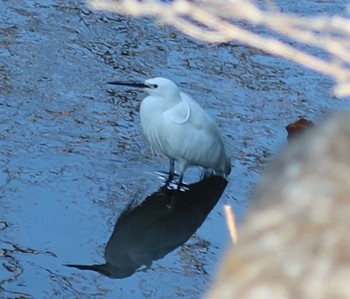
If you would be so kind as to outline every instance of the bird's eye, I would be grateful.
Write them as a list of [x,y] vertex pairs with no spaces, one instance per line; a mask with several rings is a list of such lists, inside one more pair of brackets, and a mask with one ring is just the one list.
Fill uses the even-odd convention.
[[157,84],[153,84],[152,86],[154,89],[158,88],[158,85]]

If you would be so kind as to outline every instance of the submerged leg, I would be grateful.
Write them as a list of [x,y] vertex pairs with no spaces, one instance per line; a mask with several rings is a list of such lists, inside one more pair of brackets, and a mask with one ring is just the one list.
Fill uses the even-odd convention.
[[174,176],[174,165],[175,161],[172,159],[170,159],[169,175],[167,181],[167,182],[171,182],[173,180]]

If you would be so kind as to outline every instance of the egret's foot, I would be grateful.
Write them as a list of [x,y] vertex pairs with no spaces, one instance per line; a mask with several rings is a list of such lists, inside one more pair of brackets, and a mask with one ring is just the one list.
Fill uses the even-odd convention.
[[177,184],[177,179],[178,175],[176,173],[172,175],[169,174],[167,178],[166,177],[164,185],[168,190],[172,190],[177,189],[178,183]]
[[182,182],[180,185],[178,183],[177,186],[176,190],[180,192],[185,192],[189,190],[190,188],[191,187],[187,184]]
[[160,179],[164,181],[164,185],[168,186],[169,185],[172,183],[175,183],[175,181],[178,176],[175,172],[175,174],[171,174],[165,171],[158,171],[157,174],[158,174]]
[[179,179],[177,188],[178,192],[181,188],[183,179],[183,173],[181,173]]
[[181,189],[182,183],[178,183],[177,187],[177,191],[180,191]]
[[169,173],[168,177],[166,181],[167,185],[168,184],[173,181],[174,177],[174,173]]

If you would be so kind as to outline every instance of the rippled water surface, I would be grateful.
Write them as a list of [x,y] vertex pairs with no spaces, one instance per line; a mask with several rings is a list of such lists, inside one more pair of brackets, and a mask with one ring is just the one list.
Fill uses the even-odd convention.
[[[349,108],[348,100],[334,99],[331,94],[332,80],[287,61],[267,55],[260,51],[234,43],[211,45],[188,38],[172,28],[159,26],[149,19],[131,19],[110,13],[92,12],[82,1],[6,1],[0,2],[0,189],[0,298],[199,298],[210,284],[219,260],[230,241],[223,214],[223,204],[233,205],[239,223],[249,205],[249,196],[266,164],[286,141],[285,125],[301,116],[316,120],[329,111]],[[112,233],[117,219],[126,207],[139,203],[159,189],[164,181],[160,173],[167,171],[168,162],[164,159],[152,156],[140,134],[138,109],[144,93],[127,88],[113,89],[105,83],[111,80],[143,80],[156,76],[169,77],[200,103],[215,120],[223,135],[234,167],[223,195],[197,232],[183,245],[129,277],[112,279],[94,272],[65,267],[64,264],[104,264],[104,248]],[[284,10],[304,14],[343,14],[347,1],[280,1]],[[184,177],[187,183],[196,183],[200,178],[200,170],[190,168]]]

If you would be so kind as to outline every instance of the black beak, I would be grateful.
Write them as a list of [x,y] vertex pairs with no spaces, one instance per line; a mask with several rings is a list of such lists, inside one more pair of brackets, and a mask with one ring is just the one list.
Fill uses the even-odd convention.
[[107,84],[116,85],[127,86],[141,88],[149,88],[149,86],[143,83],[138,83],[126,82],[114,81],[112,82],[107,82]]

